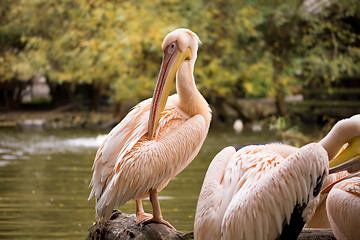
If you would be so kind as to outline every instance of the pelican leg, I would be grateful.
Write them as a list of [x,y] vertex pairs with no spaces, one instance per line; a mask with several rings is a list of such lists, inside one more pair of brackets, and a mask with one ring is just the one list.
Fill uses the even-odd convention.
[[162,217],[162,215],[158,198],[158,194],[157,190],[151,190],[149,191],[150,195],[150,200],[152,204],[153,210],[153,217],[150,219],[146,219],[140,222],[140,223],[145,224],[143,223],[154,222],[161,223],[173,229],[175,229],[169,222],[164,220]]
[[142,205],[142,201],[141,199],[137,199],[136,202],[136,225],[140,225],[139,224],[148,220],[150,220],[154,217],[150,214],[146,213],[145,212]]

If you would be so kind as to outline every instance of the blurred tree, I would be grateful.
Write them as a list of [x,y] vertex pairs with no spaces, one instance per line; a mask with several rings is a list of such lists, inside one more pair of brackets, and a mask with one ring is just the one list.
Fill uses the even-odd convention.
[[22,81],[22,76],[19,75],[11,68],[18,63],[18,56],[24,48],[26,44],[21,40],[22,34],[21,29],[16,26],[12,28],[6,27],[10,20],[7,15],[10,11],[12,7],[19,2],[16,0],[2,0],[0,10],[0,107],[11,108],[16,108],[20,104],[21,98],[21,94],[22,90],[26,87],[27,83],[26,81]]
[[[14,4],[8,18],[13,20],[8,24],[8,28],[20,27],[23,40],[27,43],[25,50],[18,54],[17,64],[12,64],[12,71],[23,75],[28,79],[37,74],[46,75],[54,93],[61,87],[68,89],[68,83],[87,84],[89,90],[89,94],[93,99],[93,103],[99,103],[100,91],[105,91],[108,85],[115,93],[112,98],[116,101],[132,99],[138,100],[151,95],[161,57],[160,44],[164,35],[175,27],[168,24],[177,15],[160,9],[161,1],[152,2],[142,1],[135,2],[131,1],[85,1],[59,0],[50,2],[45,0],[28,1],[19,0],[19,4]],[[63,98],[69,99],[73,97],[61,94]]]
[[333,1],[327,5],[323,5],[316,8],[305,8],[301,17],[303,21],[302,28],[303,37],[301,40],[301,46],[304,50],[301,55],[302,59],[302,74],[306,85],[320,86],[328,88],[346,78],[360,78],[360,2],[355,0],[346,0],[341,2]]
[[279,114],[285,114],[284,96],[292,93],[292,86],[318,81],[328,86],[330,81],[340,81],[342,77],[359,77],[359,37],[360,6],[358,1],[348,0],[339,2],[331,1],[326,5],[317,4],[319,10],[313,11],[311,0],[290,0],[285,2],[276,0],[255,0],[251,1],[221,0],[200,1],[184,0],[124,1],[106,0],[2,0],[1,4],[0,49],[0,84],[19,81],[25,82],[39,75],[46,76],[52,91],[54,101],[59,103],[61,98],[70,101],[74,100],[74,92],[81,87],[91,99],[93,109],[97,107],[102,95],[109,96],[113,102],[138,101],[151,96],[157,77],[161,60],[160,45],[164,36],[173,29],[180,27],[187,27],[198,33],[204,44],[199,50],[199,56],[195,70],[196,83],[209,102],[213,103],[220,99],[234,102],[237,97],[276,97]]
[[[299,10],[303,0],[291,0],[283,3],[278,1],[259,1],[212,1],[204,7],[210,16],[205,20],[209,22],[208,28],[203,32],[214,32],[214,41],[208,41],[205,47],[206,54],[202,65],[198,71],[204,74],[201,79],[209,79],[203,82],[208,91],[212,91],[213,95],[229,102],[236,102],[232,97],[275,97],[279,113],[285,116],[286,108],[284,99],[285,93],[291,93],[288,86],[299,84],[293,73],[297,67],[295,55],[300,51],[298,47],[299,37]],[[232,104],[240,113],[242,107]]]
[[285,103],[285,92],[289,84],[296,80],[292,72],[287,72],[288,68],[294,68],[295,66],[294,60],[299,50],[298,46],[299,40],[299,15],[303,0],[297,0],[293,1],[287,1],[284,3],[279,4],[278,1],[271,1],[262,12],[264,13],[266,21],[260,27],[265,43],[265,50],[271,54],[272,66],[273,70],[272,79],[274,85],[276,105],[280,115],[285,115],[287,111]]

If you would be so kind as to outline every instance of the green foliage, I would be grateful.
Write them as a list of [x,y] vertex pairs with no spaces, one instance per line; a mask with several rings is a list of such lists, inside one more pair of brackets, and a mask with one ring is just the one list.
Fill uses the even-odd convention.
[[51,82],[89,83],[99,88],[110,87],[112,100],[119,101],[131,99],[139,100],[151,96],[157,77],[162,55],[160,46],[164,36],[173,29],[180,27],[187,27],[198,33],[203,44],[199,49],[199,55],[195,70],[196,82],[202,93],[209,99],[231,95],[246,97],[274,97],[280,90],[290,94],[299,89],[298,84],[318,81],[327,86],[345,76],[357,77],[360,73],[360,35],[359,31],[360,7],[359,1],[342,1],[323,8],[317,13],[309,12],[301,0],[291,0],[281,3],[275,0],[267,1],[263,0],[249,1],[222,0],[201,1],[185,0],[125,1],[105,0],[3,0],[1,4],[0,49],[0,81],[15,79],[27,80],[39,75],[45,75]]
[[245,89],[246,96],[251,97],[255,97],[274,96],[275,92],[273,87],[274,85],[272,75],[273,75],[272,70],[271,59],[270,54],[264,54],[264,56],[256,61],[255,63],[251,64],[252,65],[243,63],[244,64],[243,69],[247,69],[247,71],[242,72],[241,77],[243,82],[243,86]]
[[306,14],[302,15],[303,19],[305,23],[302,28],[303,34],[301,45],[305,49],[302,60],[303,66],[303,73],[306,80],[306,84],[313,82],[324,85],[329,87],[332,82],[340,81],[346,77],[359,77],[360,73],[360,26],[359,22],[360,16],[360,2],[348,0],[340,3],[334,3],[332,7],[324,9],[316,15],[310,14]]

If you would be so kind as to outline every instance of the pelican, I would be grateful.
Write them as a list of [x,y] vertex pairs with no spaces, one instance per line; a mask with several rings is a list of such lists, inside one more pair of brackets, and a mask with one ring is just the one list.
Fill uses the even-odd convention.
[[238,134],[240,134],[243,130],[244,126],[242,120],[240,119],[236,119],[234,122],[233,127],[234,131]]
[[[207,171],[200,194],[197,205],[194,226],[195,239],[296,239],[305,224],[312,216],[319,201],[319,196],[323,181],[328,175],[329,167],[343,166],[351,158],[359,154],[360,142],[352,140],[360,135],[360,121],[356,119],[347,119],[338,122],[326,136],[318,143],[311,143],[299,149],[291,146],[277,143],[245,147],[237,151],[232,147],[228,147],[219,152],[212,161]],[[349,154],[333,159],[344,143],[349,143]]]
[[[146,223],[151,221],[162,223],[173,228],[170,223],[163,219],[158,198],[158,192],[162,190],[174,176],[181,172],[197,155],[206,137],[211,119],[211,111],[205,99],[196,88],[193,73],[198,47],[200,40],[195,33],[187,29],[177,29],[166,36],[162,44],[163,58],[159,75],[152,99],[148,99],[140,103],[130,111],[126,117],[116,126],[110,132],[97,152],[93,166],[93,175],[91,183],[92,188],[89,199],[95,196],[96,202],[96,217],[98,222],[104,222],[109,219],[114,207],[120,207],[133,198],[136,202],[136,224]],[[153,210],[153,215],[145,213],[142,204],[142,199],[150,197]],[[177,94],[168,97],[175,77]]]
[[326,208],[327,214],[332,231],[338,240],[353,239],[360,239],[360,173],[356,173],[347,177],[343,180],[333,186],[329,193],[327,197],[326,204]]
[[[360,217],[360,183],[359,172],[352,174],[347,171],[351,171],[351,169],[346,169],[332,170],[330,169],[328,177],[324,180],[323,189],[320,195],[320,201],[313,216],[310,221],[306,224],[305,228],[316,228],[327,229],[331,228],[338,239],[360,239],[359,225]],[[353,231],[344,230],[344,231],[355,235],[358,238],[349,238],[339,237],[339,234],[335,234],[335,232],[343,230],[342,229],[353,229]],[[341,222],[348,223],[346,227],[334,225],[337,221],[341,226]],[[355,157],[354,162],[360,163],[360,159],[356,158]],[[331,213],[336,211],[336,216],[331,216]],[[353,206],[353,207],[348,208],[351,201]],[[342,198],[342,202],[337,200]],[[355,170],[359,169],[358,165]],[[342,236],[346,236],[346,234],[342,234]],[[338,171],[343,170],[345,171]]]
[[[360,173],[350,174],[359,170],[360,159],[359,158],[360,150],[359,146],[360,138],[358,137],[351,140],[351,144],[343,146],[343,148],[337,156],[338,161],[344,161],[340,159],[353,159],[346,164],[331,168],[329,171],[330,175],[324,180],[324,188],[321,192],[321,200],[312,219],[306,226],[310,228],[331,228],[337,239],[360,239],[360,231],[359,227],[360,223]],[[349,119],[360,121],[360,115],[355,115]],[[360,131],[360,127],[354,124],[352,128],[355,131]],[[349,121],[343,121],[342,125],[349,124]]]

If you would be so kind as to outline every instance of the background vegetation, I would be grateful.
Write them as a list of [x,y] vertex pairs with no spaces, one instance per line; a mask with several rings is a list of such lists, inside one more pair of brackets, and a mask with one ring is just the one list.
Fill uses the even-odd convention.
[[279,114],[286,114],[284,96],[296,93],[306,86],[320,86],[328,89],[349,79],[360,79],[360,1],[356,0],[337,1],[333,0],[312,1],[308,0],[290,0],[286,1],[270,0],[208,0],[204,1],[178,0],[131,1],[99,0],[0,0],[0,106],[9,109],[19,106],[23,89],[37,77],[44,76],[51,89],[52,103],[56,106],[79,100],[91,99],[91,108],[97,109],[103,98],[117,104],[132,101],[136,102],[151,96],[158,73],[162,55],[160,47],[162,40],[167,33],[179,27],[189,28],[198,34],[203,44],[200,48],[195,73],[197,84],[203,94],[212,105],[223,100],[231,101],[241,97],[275,97]]

